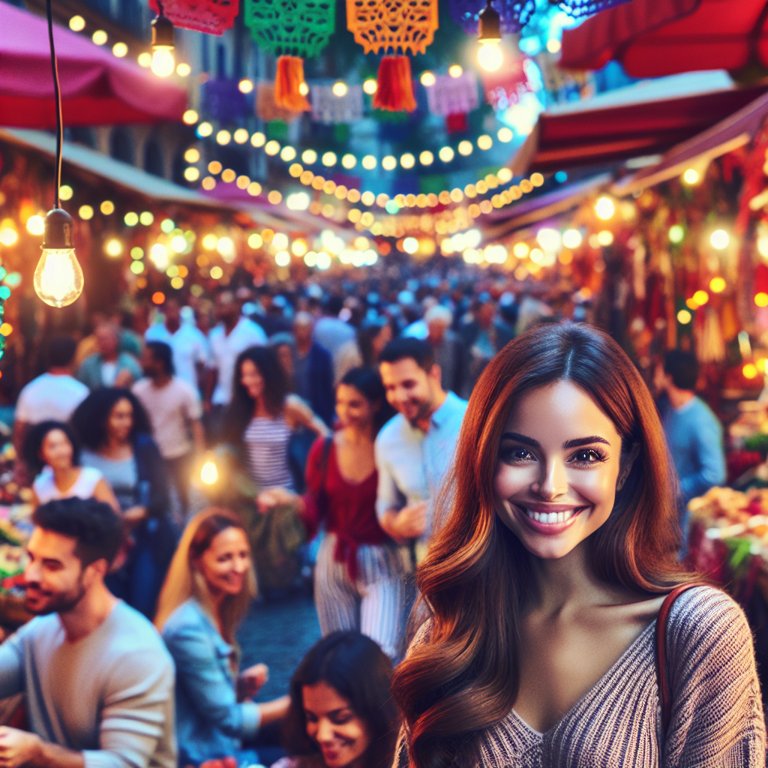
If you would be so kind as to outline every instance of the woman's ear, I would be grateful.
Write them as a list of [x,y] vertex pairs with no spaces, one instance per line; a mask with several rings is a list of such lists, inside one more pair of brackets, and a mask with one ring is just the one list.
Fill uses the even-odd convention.
[[639,444],[635,443],[629,447],[628,451],[622,453],[621,465],[616,487],[617,491],[621,491],[629,476],[635,461],[640,452],[640,448]]

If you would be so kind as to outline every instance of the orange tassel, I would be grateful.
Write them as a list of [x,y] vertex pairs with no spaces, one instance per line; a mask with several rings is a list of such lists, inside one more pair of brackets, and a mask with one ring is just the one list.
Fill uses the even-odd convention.
[[293,112],[310,111],[310,105],[306,98],[306,84],[304,78],[303,59],[295,56],[279,56],[277,63],[277,69],[275,83],[274,97],[276,105]]
[[405,56],[384,56],[380,63],[377,80],[378,85],[373,104],[374,108],[390,111],[414,111],[417,107],[413,87],[410,59]]

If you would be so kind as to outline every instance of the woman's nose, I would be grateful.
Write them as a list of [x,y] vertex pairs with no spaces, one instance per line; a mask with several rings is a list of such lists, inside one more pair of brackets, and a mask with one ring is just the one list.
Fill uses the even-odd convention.
[[566,469],[562,462],[558,460],[553,460],[546,463],[543,468],[542,474],[537,484],[538,488],[537,492],[543,499],[554,499],[566,493],[568,488],[567,475]]
[[333,736],[333,727],[329,720],[323,718],[318,721],[317,737],[316,737],[318,742],[326,742],[332,740]]

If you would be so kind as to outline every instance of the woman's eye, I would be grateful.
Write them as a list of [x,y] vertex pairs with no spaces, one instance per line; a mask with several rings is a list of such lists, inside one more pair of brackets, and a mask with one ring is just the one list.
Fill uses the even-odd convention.
[[604,455],[595,449],[590,448],[588,449],[582,449],[573,454],[572,461],[579,464],[590,464],[600,462],[604,460]]
[[501,460],[507,463],[518,463],[528,461],[534,458],[533,454],[527,448],[516,446],[506,447],[501,449]]

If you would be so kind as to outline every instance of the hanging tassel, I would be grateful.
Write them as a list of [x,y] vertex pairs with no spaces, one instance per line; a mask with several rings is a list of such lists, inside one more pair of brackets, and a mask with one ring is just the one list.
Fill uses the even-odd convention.
[[414,94],[410,60],[407,56],[384,56],[380,63],[377,80],[378,84],[373,103],[374,108],[390,111],[414,111],[417,106]]
[[302,93],[302,89],[306,87],[304,78],[303,59],[299,57],[282,55],[278,59],[274,95],[276,105],[293,112],[310,111],[310,105],[306,98],[306,93]]

